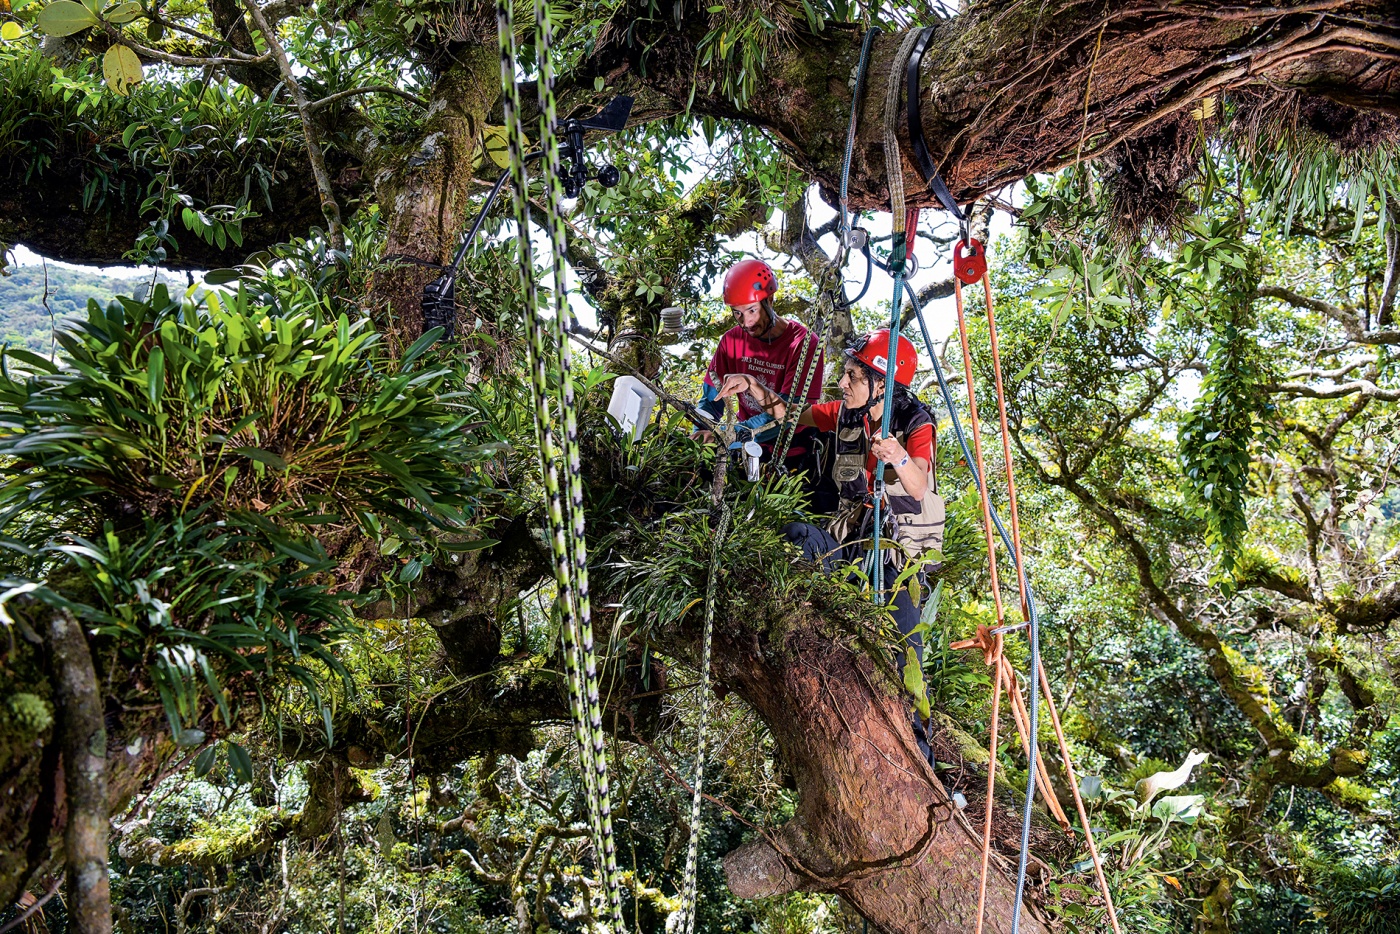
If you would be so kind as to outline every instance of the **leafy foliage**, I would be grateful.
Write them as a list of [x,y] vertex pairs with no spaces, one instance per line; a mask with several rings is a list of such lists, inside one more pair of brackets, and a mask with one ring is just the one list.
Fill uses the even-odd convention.
[[125,662],[150,671],[176,735],[197,739],[205,688],[225,723],[233,724],[226,675],[291,678],[319,697],[318,671],[344,674],[330,647],[350,630],[348,610],[332,589],[333,561],[317,536],[326,527],[340,541],[353,526],[368,536],[415,543],[418,567],[435,544],[439,534],[463,528],[488,483],[469,466],[492,453],[471,441],[464,415],[452,410],[455,375],[443,367],[413,368],[426,342],[389,367],[366,320],[328,319],[323,306],[293,292],[283,303],[261,305],[247,287],[224,299],[211,291],[199,305],[176,302],[161,283],[148,301],[90,302],[86,319],[57,335],[68,356],[56,362],[13,347],[0,354],[0,512],[7,548],[22,557],[7,598],[24,592],[73,609],[115,642]]
[[[1241,550],[1246,532],[1245,487],[1249,484],[1254,443],[1271,435],[1269,424],[1275,406],[1264,389],[1268,374],[1261,349],[1252,337],[1250,312],[1259,279],[1247,268],[1223,276],[1217,268],[1216,278],[1221,294],[1209,313],[1213,332],[1199,398],[1180,428],[1179,441],[1185,482],[1202,518],[1206,520],[1206,542],[1219,559],[1219,579],[1229,581],[1240,566]],[[1225,254],[1244,267],[1241,251]]]

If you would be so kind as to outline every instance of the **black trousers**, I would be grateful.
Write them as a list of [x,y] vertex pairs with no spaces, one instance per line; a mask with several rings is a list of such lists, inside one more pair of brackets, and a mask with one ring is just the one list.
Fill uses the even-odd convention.
[[[784,536],[801,547],[805,559],[819,565],[829,572],[837,572],[841,566],[856,563],[865,557],[865,549],[861,543],[842,544],[824,529],[807,523],[796,522],[787,524],[782,530]],[[914,649],[918,665],[922,665],[923,649],[922,633],[913,632],[920,620],[920,609],[914,602],[907,588],[902,587],[894,594],[892,615],[899,631],[905,638],[905,646]],[[910,714],[917,744],[932,767],[935,760],[928,742],[928,728],[911,704]],[[886,582],[893,581],[900,571],[889,562],[883,571]],[[902,649],[896,657],[901,669],[908,662],[907,655]]]

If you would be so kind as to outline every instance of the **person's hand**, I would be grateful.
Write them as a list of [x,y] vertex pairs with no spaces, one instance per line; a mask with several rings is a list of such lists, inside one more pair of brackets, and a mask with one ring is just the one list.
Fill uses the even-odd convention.
[[694,438],[703,444],[709,444],[713,442],[714,438],[714,434],[711,430],[697,429],[693,434]]
[[754,393],[753,379],[747,374],[731,374],[726,376],[716,395],[716,399],[723,399],[745,392]]
[[882,461],[892,465],[901,463],[908,456],[907,452],[896,438],[890,437],[880,437],[872,440],[871,447],[872,452]]

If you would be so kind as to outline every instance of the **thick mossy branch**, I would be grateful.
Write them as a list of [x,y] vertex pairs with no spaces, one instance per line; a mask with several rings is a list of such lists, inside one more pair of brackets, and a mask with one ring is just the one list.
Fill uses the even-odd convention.
[[192,834],[168,845],[147,833],[143,823],[133,823],[120,828],[119,855],[130,863],[145,863],[157,866],[180,866],[207,869],[230,865],[266,852],[293,834],[306,841],[320,838],[330,832],[340,812],[349,805],[373,799],[374,795],[344,764],[324,761],[312,764],[308,770],[308,798],[300,811],[289,812],[278,809],[259,809],[252,819],[213,820],[196,827]]

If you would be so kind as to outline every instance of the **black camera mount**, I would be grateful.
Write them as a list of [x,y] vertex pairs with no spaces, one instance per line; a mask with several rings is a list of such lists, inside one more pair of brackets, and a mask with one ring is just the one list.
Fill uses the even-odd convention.
[[[596,179],[603,188],[612,188],[620,182],[620,172],[614,165],[605,163],[592,175],[588,164],[584,135],[588,131],[616,132],[625,128],[633,103],[633,97],[621,95],[609,102],[598,114],[586,119],[568,119],[555,129],[560,138],[561,180],[565,198],[578,198],[589,180]],[[466,252],[480,230],[488,213],[510,174],[508,168],[500,176],[489,192],[478,215],[455,255],[451,264],[443,268],[443,274],[424,287],[420,302],[424,333],[438,327],[443,329],[442,339],[450,339],[453,335],[455,316],[455,279]],[[528,163],[543,156],[542,149],[525,154],[524,161]]]

